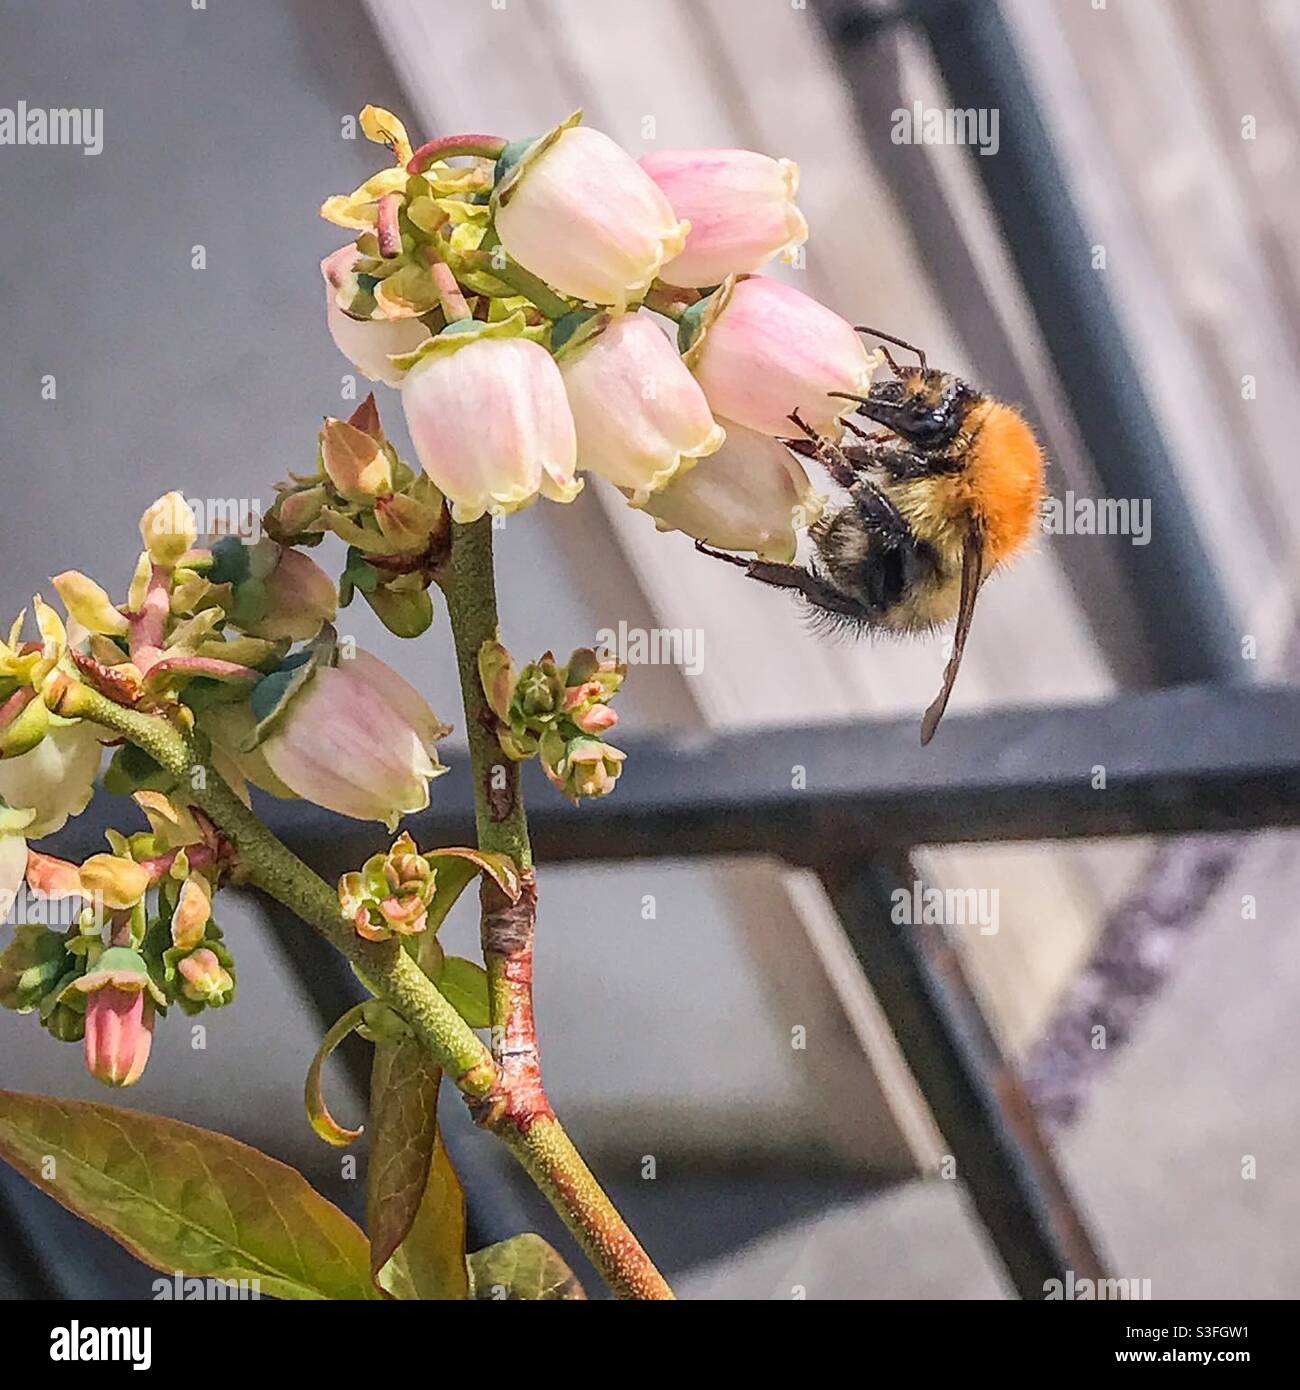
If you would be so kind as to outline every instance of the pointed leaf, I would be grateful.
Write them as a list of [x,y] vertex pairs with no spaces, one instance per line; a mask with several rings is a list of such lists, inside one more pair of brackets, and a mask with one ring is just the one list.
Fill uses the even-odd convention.
[[[516,902],[520,896],[521,884],[519,870],[511,857],[505,854],[464,847],[444,847],[430,849],[423,852],[426,857],[432,859],[457,859],[469,862],[475,869],[487,873],[497,884],[511,902]],[[438,875],[444,873],[448,866],[440,863],[437,867]]]
[[372,1067],[370,1106],[372,1138],[367,1177],[367,1228],[370,1236],[372,1273],[377,1274],[410,1231],[423,1197],[437,1136],[437,1098],[441,1071],[425,1049],[413,1037],[377,1043]]
[[229,1280],[256,1279],[265,1295],[293,1299],[361,1299],[372,1297],[365,1236],[345,1214],[313,1189],[298,1172],[263,1153],[226,1136],[181,1122],[100,1104],[0,1091],[0,1153],[29,1179],[82,1218],[106,1231],[138,1258],[162,1271]]
[[586,1294],[576,1277],[556,1251],[538,1234],[524,1233],[471,1254],[468,1259],[473,1299],[479,1300],[586,1300]]
[[466,886],[482,871],[488,873],[512,902],[517,901],[521,887],[519,873],[512,859],[507,855],[468,848],[453,847],[423,850],[424,857],[436,861],[436,891],[428,910],[426,931],[433,933],[437,932]]
[[[404,1129],[409,1142],[404,1153],[394,1141],[385,1144],[383,1153],[372,1154],[368,1209],[376,1283],[401,1300],[462,1300],[469,1297],[469,1278],[465,1255],[465,1194],[435,1123],[439,1073],[428,1065],[427,1054],[414,1040],[384,1044],[377,1049],[374,1078],[385,1114],[395,1122],[391,1141],[399,1140]],[[392,1249],[392,1238],[400,1223],[407,1226],[400,1243]],[[425,1148],[432,1128],[432,1152]]]
[[310,1124],[320,1138],[334,1147],[346,1147],[360,1137],[364,1128],[349,1129],[338,1124],[329,1111],[323,1096],[321,1075],[324,1062],[339,1044],[364,1023],[365,1004],[358,1004],[341,1016],[326,1034],[309,1067],[305,1083],[304,1097],[306,1110]]

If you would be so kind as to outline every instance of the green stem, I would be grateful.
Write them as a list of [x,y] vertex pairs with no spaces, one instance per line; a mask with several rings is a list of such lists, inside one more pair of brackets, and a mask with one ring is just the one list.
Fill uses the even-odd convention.
[[476,271],[492,276],[527,298],[550,320],[558,320],[573,310],[573,303],[557,294],[543,281],[506,256],[498,247],[496,251],[477,250],[458,253],[455,258],[455,267],[459,273]]
[[448,606],[464,705],[474,787],[478,848],[509,854],[522,870],[524,885],[518,902],[512,903],[487,879],[482,884],[482,942],[489,979],[493,1053],[497,1066],[497,1090],[478,1109],[480,1121],[502,1138],[554,1207],[616,1295],[638,1299],[671,1299],[672,1292],[555,1117],[542,1086],[532,999],[532,965],[536,894],[518,764],[504,756],[496,735],[496,721],[481,683],[478,659],[483,644],[497,640],[498,632],[490,517],[454,528],[450,562],[441,580]]
[[[523,1116],[501,1094],[496,1061],[482,1042],[398,942],[365,942],[341,914],[336,889],[314,872],[257,819],[181,731],[164,717],[123,707],[80,682],[62,675],[43,692],[49,709],[66,717],[86,719],[123,736],[188,785],[188,797],[230,838],[253,882],[313,927],[349,959],[371,994],[393,1007],[451,1078],[487,1126],[504,1141],[568,1226],[613,1290],[623,1298],[671,1299],[671,1292],[548,1108]],[[473,636],[488,626],[495,635],[496,613],[492,574],[490,521],[457,528],[460,554],[454,548],[449,593],[456,592],[458,664],[468,709],[481,698]],[[481,848],[499,848],[523,867],[532,864],[516,769],[509,763],[514,789],[509,810],[498,816],[480,775],[475,782]],[[505,763],[490,727],[480,718],[470,718],[470,744],[478,772],[492,756]],[[493,995],[494,1024],[504,998]]]

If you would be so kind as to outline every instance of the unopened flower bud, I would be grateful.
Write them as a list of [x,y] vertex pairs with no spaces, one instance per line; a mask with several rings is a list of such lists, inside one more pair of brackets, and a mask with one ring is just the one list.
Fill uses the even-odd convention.
[[618,715],[610,706],[601,704],[595,704],[581,710],[573,715],[574,723],[585,732],[594,735],[606,731],[618,723]]
[[274,558],[273,566],[263,579],[244,582],[257,586],[257,603],[249,617],[241,615],[242,585],[235,585],[236,605],[230,616],[230,621],[250,636],[271,640],[307,641],[314,637],[325,623],[332,622],[336,615],[338,595],[334,581],[313,559],[301,550],[280,546],[265,536],[253,550],[265,547]]
[[53,577],[52,582],[71,617],[91,633],[112,636],[124,636],[129,630],[129,623],[125,616],[114,606],[105,590],[93,580],[78,571],[69,570]]
[[336,491],[346,500],[365,503],[393,490],[392,466],[388,454],[375,436],[346,421],[331,418],[326,420],[320,436],[322,464]]
[[145,1070],[152,1042],[156,988],[150,981],[143,957],[128,947],[112,947],[102,953],[94,970],[76,979],[70,988],[86,995],[84,1047],[87,1068],[91,1075],[105,1084],[122,1087],[134,1084]]
[[436,872],[431,862],[419,853],[409,834],[403,833],[387,854],[377,854],[367,860],[361,871],[344,874],[339,883],[340,908],[363,938],[375,941],[385,940],[394,935],[414,935],[424,931],[427,924],[427,911],[436,891]]
[[227,1002],[234,988],[234,978],[221,964],[216,954],[208,947],[201,947],[177,962],[177,970],[182,978],[181,991],[185,998],[196,1003],[205,1003],[212,1007],[219,1007]]
[[569,741],[561,760],[553,766],[543,763],[548,776],[556,787],[575,802],[583,798],[601,797],[613,791],[626,755],[620,750],[593,738],[582,738]]
[[525,721],[550,716],[563,707],[564,683],[553,657],[549,653],[538,661],[528,664],[520,674],[514,690],[514,704],[519,714]]
[[695,288],[720,284],[728,275],[755,271],[778,255],[788,260],[808,236],[808,224],[794,201],[798,188],[798,167],[793,162],[743,150],[722,149],[658,150],[642,156],[639,163],[666,195],[677,216],[687,220],[691,228],[684,250],[661,268],[660,277],[670,285]]
[[0,759],[18,758],[36,748],[44,738],[49,724],[49,713],[44,700],[29,686],[14,691],[9,697],[0,703]]
[[328,500],[326,488],[321,485],[283,494],[268,521],[275,526],[275,535],[284,540],[291,540],[308,533],[319,517]]
[[750,276],[726,282],[717,292],[685,313],[679,338],[687,359],[716,416],[773,436],[789,438],[796,429],[789,416],[797,410],[810,429],[836,438],[841,433],[841,417],[856,408],[855,402],[831,396],[832,392],[865,395],[879,360],[866,350],[854,328],[836,313],[800,291],[766,276]]
[[140,520],[140,534],[150,558],[155,565],[169,569],[173,567],[187,551],[194,548],[197,538],[197,524],[192,510],[183,495],[174,491],[160,498],[145,511]]
[[129,909],[142,899],[150,883],[149,871],[143,866],[129,859],[106,853],[102,853],[90,857],[82,864],[80,874],[82,886],[88,895],[101,898],[106,907],[114,911]]
[[211,897],[206,881],[199,875],[191,874],[182,886],[171,920],[170,929],[173,946],[188,949],[197,947],[204,938],[206,927],[211,915]]

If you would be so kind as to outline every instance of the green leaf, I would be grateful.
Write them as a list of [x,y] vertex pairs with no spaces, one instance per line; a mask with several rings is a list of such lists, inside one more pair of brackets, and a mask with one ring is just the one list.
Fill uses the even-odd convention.
[[436,932],[465,888],[479,872],[486,872],[512,902],[517,901],[522,890],[519,869],[508,855],[465,847],[444,847],[425,850],[423,856],[434,862],[436,870],[436,886],[435,897],[429,906],[426,931]]
[[370,1104],[372,1139],[367,1175],[367,1229],[370,1237],[372,1274],[377,1274],[412,1228],[423,1194],[437,1137],[437,1100],[441,1071],[422,1045],[409,1038],[377,1042],[372,1066]]
[[471,1254],[468,1259],[473,1299],[479,1300],[586,1300],[586,1294],[576,1277],[556,1251],[540,1236],[534,1233],[524,1233]]
[[127,743],[117,749],[103,777],[103,787],[115,795],[131,796],[137,790],[147,789],[168,792],[176,786],[177,780],[174,775],[166,771],[146,753],[134,745]]
[[438,988],[471,1028],[489,1028],[491,1021],[488,976],[483,967],[468,959],[448,956],[436,981]]
[[0,956],[0,1007],[25,1012],[34,1008],[62,977],[69,963],[64,947],[63,935],[49,930],[40,924],[18,924],[15,939]]
[[441,1073],[421,1044],[410,1038],[378,1044],[372,1069],[371,1120],[374,1135],[368,1173],[367,1221],[371,1242],[371,1268],[377,1284],[402,1299],[453,1300],[468,1298],[468,1273],[465,1260],[465,1195],[437,1129],[437,1102]]
[[322,1085],[322,1072],[323,1064],[339,1044],[363,1025],[366,1004],[358,1004],[341,1016],[326,1034],[309,1066],[304,1089],[304,1102],[310,1124],[319,1137],[334,1147],[346,1147],[359,1138],[363,1131],[361,1127],[350,1129],[341,1125],[333,1118],[324,1099]]
[[297,1171],[229,1137],[174,1120],[100,1104],[0,1091],[0,1153],[30,1180],[76,1214],[107,1232],[142,1261],[166,1272],[228,1280],[257,1279],[262,1293],[286,1299],[363,1299],[373,1297],[365,1236],[345,1214],[313,1189]]
[[469,1275],[465,1257],[465,1205],[463,1188],[439,1134],[424,1195],[411,1230],[379,1277],[388,1291],[400,1298],[444,1301],[469,1299]]

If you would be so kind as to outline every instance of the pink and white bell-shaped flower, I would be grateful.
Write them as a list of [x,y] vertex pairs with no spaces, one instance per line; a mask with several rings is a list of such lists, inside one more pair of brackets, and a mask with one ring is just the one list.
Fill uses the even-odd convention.
[[165,1001],[150,977],[144,959],[132,948],[114,945],[103,952],[94,967],[67,988],[85,996],[84,1056],[89,1073],[104,1084],[119,1087],[133,1086],[143,1073],[150,1055],[155,1018],[155,1005]]
[[356,247],[349,243],[320,262],[325,284],[327,326],[337,348],[368,379],[394,386],[400,385],[403,373],[390,362],[390,356],[411,352],[431,336],[429,330],[418,318],[357,320],[349,316],[338,303],[337,290],[358,257]]
[[0,923],[6,922],[21,890],[27,873],[28,851],[25,838],[22,832],[25,828],[22,819],[16,818],[13,828],[5,828],[4,818],[14,814],[0,809]]
[[824,305],[786,284],[764,276],[748,276],[728,281],[706,300],[688,310],[683,318],[681,340],[684,353],[716,416],[780,438],[798,434],[789,417],[796,409],[807,425],[823,435],[839,438],[842,417],[856,408],[854,402],[834,397],[829,393],[865,394],[881,357],[867,351],[852,325]]
[[519,263],[562,294],[620,310],[646,292],[666,262],[680,253],[686,243],[689,225],[677,217],[667,197],[635,160],[605,133],[568,122],[532,144],[499,180],[492,196],[495,224],[502,246]]
[[677,216],[689,222],[690,230],[684,250],[661,268],[659,277],[673,286],[696,288],[720,284],[728,275],[755,271],[779,255],[789,261],[808,236],[808,224],[795,202],[800,174],[794,162],[744,150],[725,149],[661,150],[643,155],[639,162],[667,197]]
[[725,420],[726,440],[721,449],[686,472],[643,505],[661,531],[678,530],[719,549],[753,553],[762,559],[787,563],[796,556],[797,532],[818,519],[824,507],[797,460],[779,440]]
[[95,726],[82,721],[69,721],[50,714],[43,740],[18,757],[0,759],[0,799],[16,811],[29,810],[34,814],[22,833],[29,838],[38,838],[59,832],[69,818],[81,814],[90,802],[103,751],[99,738],[107,736]]
[[402,815],[425,809],[429,803],[428,781],[447,770],[437,762],[436,743],[449,732],[414,688],[386,664],[370,654],[361,651],[333,666],[319,665],[303,685],[290,696],[259,749],[271,771],[293,793],[327,809],[363,820],[380,820],[393,830]]
[[602,315],[581,326],[556,354],[576,426],[578,469],[590,470],[631,493],[635,505],[639,505],[700,459],[718,450],[726,436],[713,417],[704,394],[662,329],[649,317],[624,314],[612,317]]
[[576,477],[577,447],[574,422],[559,369],[548,351],[522,335],[523,315],[493,324],[467,320],[450,326],[411,357],[402,388],[403,407],[412,443],[422,467],[449,502],[455,522],[469,523],[486,514],[508,514],[530,505],[539,495],[558,502],[571,502],[583,485]]

